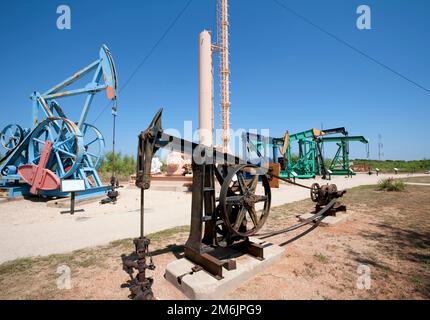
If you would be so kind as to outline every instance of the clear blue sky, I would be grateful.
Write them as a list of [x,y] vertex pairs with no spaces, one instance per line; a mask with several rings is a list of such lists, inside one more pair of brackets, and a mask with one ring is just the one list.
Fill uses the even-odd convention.
[[[430,142],[428,130],[430,117],[430,94],[372,62],[279,7],[271,0],[230,0],[231,29],[231,120],[233,128],[269,128],[272,136],[282,135],[286,129],[293,132],[321,126],[327,127],[346,126],[351,134],[365,135],[371,140],[370,157],[376,159],[378,134],[382,135],[385,159],[417,159],[430,158]],[[105,43],[110,47],[116,63],[121,88],[188,0],[100,1],[42,1],[18,0],[1,2],[0,23],[1,52],[0,103],[0,128],[11,122],[30,127],[31,111],[30,93],[35,90],[43,92],[97,58],[100,45]],[[215,30],[215,0],[195,0],[119,96],[118,147],[124,153],[135,154],[138,133],[145,128],[159,107],[164,106],[164,127],[182,129],[183,121],[191,120],[196,127],[198,116],[198,34],[203,29]],[[320,26],[425,87],[430,89],[430,18],[430,2],[422,0],[370,1],[337,0],[323,1],[301,1],[279,0]],[[372,8],[372,30],[359,31],[356,27],[356,7],[365,3]],[[56,7],[61,4],[69,5],[72,12],[72,30],[56,29]],[[111,137],[111,115],[108,109],[96,123],[110,142]],[[65,104],[64,109],[71,119],[77,119],[83,103],[81,98]],[[107,103],[103,94],[94,101],[89,117],[91,123]],[[351,157],[365,157],[364,146],[354,144]],[[215,105],[216,127],[220,127],[220,111]]]

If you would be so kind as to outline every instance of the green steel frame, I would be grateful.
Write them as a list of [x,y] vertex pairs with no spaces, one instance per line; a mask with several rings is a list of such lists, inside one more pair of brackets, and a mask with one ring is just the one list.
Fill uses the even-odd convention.
[[361,136],[343,136],[339,137],[318,137],[318,144],[321,144],[321,150],[323,150],[325,143],[335,143],[338,147],[334,157],[331,161],[329,166],[330,174],[333,175],[355,175],[355,172],[350,168],[349,151],[349,142],[360,142],[368,146],[368,140]]
[[[248,149],[252,146],[261,160],[267,155],[267,146],[272,150],[273,157],[272,162],[279,163],[283,160],[280,176],[283,178],[294,178],[305,179],[314,178],[317,174],[326,178],[327,172],[319,145],[316,140],[319,134],[323,134],[319,130],[311,129],[290,135],[288,133],[282,138],[265,137],[257,134],[244,133],[243,140]],[[293,162],[293,155],[291,149],[291,144],[297,142],[299,150],[298,159]],[[279,150],[284,144],[286,138],[288,138],[288,146],[284,155]],[[282,157],[278,157],[279,153]]]
[[[319,157],[321,157],[318,146],[315,141],[316,133],[314,129],[310,129],[305,131],[290,135],[287,153],[286,176],[289,178],[296,178],[303,179],[314,178],[317,174],[321,174]],[[292,143],[295,143],[296,141],[298,145],[298,158],[294,163],[292,158],[293,156],[291,149],[292,149]],[[324,162],[322,161],[322,165],[324,166]]]

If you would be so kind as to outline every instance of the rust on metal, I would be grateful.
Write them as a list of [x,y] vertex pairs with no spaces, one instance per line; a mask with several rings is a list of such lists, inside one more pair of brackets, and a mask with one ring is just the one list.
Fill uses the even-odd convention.
[[[278,168],[272,166],[271,170],[266,170],[232,155],[166,134],[163,130],[161,124],[162,110],[159,110],[146,130],[139,135],[136,179],[136,184],[141,190],[141,194],[151,186],[151,165],[153,156],[159,149],[164,148],[191,156],[193,177],[190,232],[184,247],[185,257],[208,272],[217,279],[223,279],[223,269],[232,270],[236,268],[236,261],[231,258],[231,252],[240,252],[251,255],[260,260],[264,260],[264,245],[250,241],[250,236],[262,236],[267,237],[291,231],[310,223],[316,222],[336,210],[347,210],[345,206],[339,204],[336,200],[344,195],[346,191],[338,191],[336,185],[322,185],[314,184],[310,186],[303,185],[279,176]],[[285,229],[262,235],[258,233],[264,225],[269,215],[271,202],[271,185],[283,181],[310,190],[311,199],[316,203],[316,213],[310,219]],[[217,182],[221,187],[220,193],[216,196],[215,186]],[[202,157],[198,161],[194,160],[196,153]],[[140,203],[143,211],[143,196]],[[257,211],[256,204],[260,205]]]

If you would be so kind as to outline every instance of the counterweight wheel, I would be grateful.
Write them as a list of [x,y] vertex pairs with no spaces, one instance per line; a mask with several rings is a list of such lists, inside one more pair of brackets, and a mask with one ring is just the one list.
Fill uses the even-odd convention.
[[318,183],[314,183],[311,185],[310,194],[311,199],[313,202],[317,202],[318,200],[320,187]]
[[71,121],[65,118],[48,118],[39,124],[35,129],[30,137],[28,149],[28,159],[30,163],[38,164],[45,142],[49,140],[53,142],[52,153],[47,168],[56,173],[59,178],[62,179],[72,176],[81,165],[84,154],[84,146],[82,134],[76,125]]
[[24,135],[23,130],[19,125],[15,124],[9,124],[1,131],[0,136],[0,142],[3,148],[9,151],[13,150],[14,149],[19,145],[22,140]]
[[267,175],[257,166],[247,164],[245,165],[240,165],[232,169],[226,177],[222,185],[219,200],[219,204],[223,221],[226,228],[233,234],[242,237],[247,237],[256,234],[263,226],[270,212],[271,196],[271,192]]
[[98,169],[102,163],[104,157],[105,141],[103,136],[101,132],[94,126],[90,124],[84,123],[81,130],[83,136],[84,146],[84,158],[86,162],[86,166],[91,167]]

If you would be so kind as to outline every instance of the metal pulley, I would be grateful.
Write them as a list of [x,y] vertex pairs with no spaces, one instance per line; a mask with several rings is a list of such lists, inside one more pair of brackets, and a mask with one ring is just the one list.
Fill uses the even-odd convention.
[[222,219],[230,232],[238,236],[244,237],[251,236],[259,231],[263,226],[266,221],[270,211],[271,199],[271,191],[268,178],[265,174],[258,174],[257,166],[253,165],[240,165],[232,168],[223,183],[221,189],[219,197],[219,204]]
[[343,196],[346,192],[345,190],[339,191],[338,190],[336,185],[334,184],[329,184],[321,186],[317,183],[313,183],[310,189],[310,196],[312,201],[317,203],[318,206],[324,206],[328,204],[331,200],[339,198]]
[[22,140],[24,136],[24,132],[23,130],[19,125],[15,124],[9,124],[1,131],[0,136],[0,142],[3,148],[7,150],[8,151],[10,151],[16,148]]

